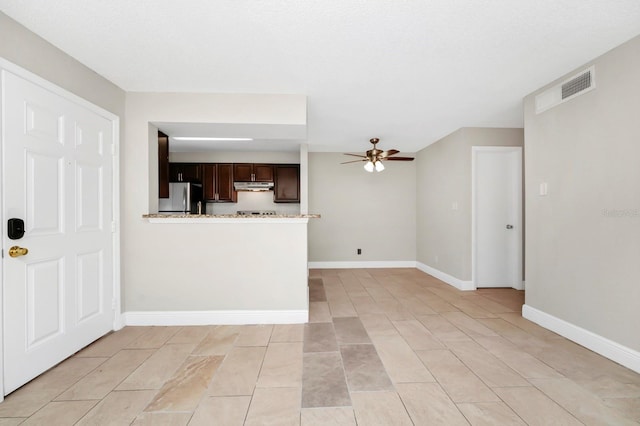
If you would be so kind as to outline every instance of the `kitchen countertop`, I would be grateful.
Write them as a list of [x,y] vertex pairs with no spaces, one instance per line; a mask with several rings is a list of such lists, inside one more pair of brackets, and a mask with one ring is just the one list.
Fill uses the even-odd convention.
[[146,219],[151,223],[244,223],[306,223],[310,219],[320,218],[320,214],[296,214],[256,215],[220,214],[221,215],[211,214],[204,214],[200,215],[194,214],[161,214],[155,213],[142,215],[142,219]]

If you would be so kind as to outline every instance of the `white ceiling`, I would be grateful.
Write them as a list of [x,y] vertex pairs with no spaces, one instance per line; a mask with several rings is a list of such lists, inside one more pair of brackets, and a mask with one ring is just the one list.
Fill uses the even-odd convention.
[[463,126],[522,127],[522,97],[640,33],[640,1],[636,0],[193,0],[0,0],[0,10],[127,91],[306,94],[308,98],[308,140],[311,151],[361,151],[369,148],[368,138],[381,137],[380,148],[414,152]]

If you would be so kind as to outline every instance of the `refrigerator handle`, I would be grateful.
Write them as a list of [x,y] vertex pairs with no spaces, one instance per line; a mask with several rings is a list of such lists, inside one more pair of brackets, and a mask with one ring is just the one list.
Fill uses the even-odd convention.
[[187,189],[186,185],[183,189],[183,212],[186,213],[187,211]]

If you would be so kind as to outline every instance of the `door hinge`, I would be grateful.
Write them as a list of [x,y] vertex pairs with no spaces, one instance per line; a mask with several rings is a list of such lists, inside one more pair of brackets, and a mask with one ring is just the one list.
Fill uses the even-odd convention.
[[112,299],[112,303],[111,307],[113,311],[114,309],[115,311],[117,303],[116,299]]
[[111,226],[111,232],[114,233],[116,232],[117,226],[115,221],[112,221]]

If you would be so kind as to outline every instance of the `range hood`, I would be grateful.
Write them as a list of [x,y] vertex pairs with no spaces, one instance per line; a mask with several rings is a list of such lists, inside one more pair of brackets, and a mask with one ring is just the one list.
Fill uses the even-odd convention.
[[234,182],[234,189],[237,191],[268,191],[273,190],[274,184],[273,182]]

